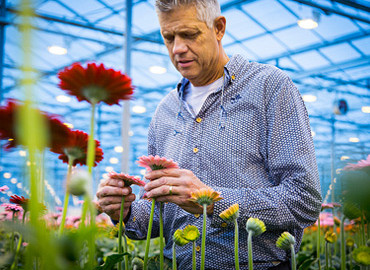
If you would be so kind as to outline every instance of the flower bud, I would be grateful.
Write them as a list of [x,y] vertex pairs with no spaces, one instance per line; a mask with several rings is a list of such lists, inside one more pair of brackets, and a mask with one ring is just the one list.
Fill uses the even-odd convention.
[[258,236],[259,235],[266,231],[265,223],[257,218],[249,218],[246,225],[246,229],[248,232],[249,233],[253,233],[254,236]]
[[293,236],[288,232],[283,232],[276,242],[276,246],[281,249],[287,250],[291,249],[290,248],[292,244],[294,247],[295,241],[295,237]]
[[325,237],[325,241],[329,242],[330,243],[335,243],[337,240],[337,234],[333,232],[328,231],[327,233],[326,231]]
[[186,244],[190,242],[188,240],[184,238],[183,231],[181,229],[177,229],[174,234],[173,236],[173,240],[177,245],[182,246],[186,245]]
[[89,185],[91,179],[91,175],[87,172],[83,170],[76,170],[71,176],[71,178],[68,184],[67,188],[70,194],[77,196],[79,196],[83,195],[88,192],[88,183]]

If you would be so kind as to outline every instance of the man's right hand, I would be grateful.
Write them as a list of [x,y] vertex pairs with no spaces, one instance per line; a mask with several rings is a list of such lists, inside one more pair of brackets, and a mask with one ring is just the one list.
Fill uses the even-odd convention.
[[125,196],[124,211],[123,219],[125,219],[129,211],[132,202],[135,200],[136,196],[132,192],[131,187],[124,187],[124,182],[120,180],[112,179],[109,178],[102,181],[99,185],[96,195],[98,199],[98,202],[103,211],[107,214],[114,220],[118,221],[119,219],[122,197]]

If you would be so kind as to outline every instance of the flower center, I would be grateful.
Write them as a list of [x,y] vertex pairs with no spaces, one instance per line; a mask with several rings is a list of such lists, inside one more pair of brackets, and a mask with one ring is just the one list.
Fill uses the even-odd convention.
[[68,148],[65,148],[64,151],[67,156],[73,158],[74,160],[82,158],[85,155],[83,150],[77,147],[72,147]]
[[108,95],[105,89],[100,87],[94,86],[88,86],[82,89],[83,96],[84,95],[91,103],[97,103],[104,100],[108,97]]
[[149,166],[151,167],[150,168],[154,171],[155,170],[159,170],[167,168],[161,165],[154,164]]

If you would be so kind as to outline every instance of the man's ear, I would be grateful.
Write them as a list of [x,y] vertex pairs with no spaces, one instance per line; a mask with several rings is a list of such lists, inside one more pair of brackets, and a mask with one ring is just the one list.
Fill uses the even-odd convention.
[[226,29],[226,18],[223,16],[219,16],[219,17],[215,19],[214,24],[214,28],[216,35],[217,40],[220,41],[221,41],[225,33]]

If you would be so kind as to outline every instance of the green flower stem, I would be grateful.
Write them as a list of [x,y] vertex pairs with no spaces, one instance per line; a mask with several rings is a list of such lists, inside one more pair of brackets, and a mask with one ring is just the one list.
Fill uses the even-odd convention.
[[153,220],[155,205],[155,200],[153,197],[152,202],[151,211],[150,216],[148,228],[147,234],[146,245],[144,260],[144,270],[147,270],[148,264],[148,258],[150,245],[151,235],[152,230]]
[[[119,232],[118,241],[119,239],[118,248],[118,253],[122,255],[123,251],[126,253],[127,251],[127,244],[125,240],[124,245],[124,250],[123,250],[122,249],[122,238],[125,236],[122,236],[123,232],[123,220],[124,208],[125,196],[122,197],[121,205],[119,223]],[[124,256],[125,264],[125,269],[128,269],[129,265],[128,259],[128,255],[126,255]],[[118,269],[120,270],[122,269],[122,265],[120,261],[118,264]]]
[[362,209],[361,224],[361,233],[362,241],[362,245],[366,245],[365,229],[364,219],[365,215],[364,211]]
[[330,245],[328,250],[329,264],[329,268],[333,267],[332,266],[332,248]]
[[160,228],[160,262],[160,269],[164,269],[164,257],[163,253],[164,247],[163,227],[163,202],[160,202],[159,214]]
[[192,270],[196,270],[196,243],[197,242],[193,241],[192,256]]
[[317,238],[317,257],[319,270],[321,270],[320,252],[321,244],[321,232],[320,217],[319,215],[318,221]]
[[59,229],[59,236],[62,235],[65,225],[66,218],[69,202],[69,197],[70,195],[68,189],[68,183],[69,185],[72,170],[72,166],[74,161],[74,159],[70,157],[72,156],[68,156],[69,161],[68,164],[68,168],[66,182],[66,187],[64,201],[62,217],[61,223]]
[[18,256],[22,242],[22,235],[20,235],[19,238],[16,251],[15,254],[13,262],[11,266],[10,270],[16,269],[16,265],[18,264]]
[[233,233],[235,233],[234,238],[234,244],[235,260],[235,269],[238,270],[239,270],[239,264],[238,247],[238,227],[237,218],[235,218],[234,221],[235,232]]
[[176,245],[174,240],[172,247],[172,270],[177,270],[176,254],[176,248],[175,250]]
[[353,268],[352,261],[352,249],[350,246],[349,251],[349,258],[350,270],[354,269]]
[[295,252],[294,245],[292,244],[290,245],[291,253],[291,268],[292,270],[296,270],[296,263]]
[[249,267],[248,268],[249,270],[253,270],[253,261],[252,244],[252,240],[253,232],[249,232],[248,235],[248,263]]
[[[12,231],[10,245],[11,243],[10,249],[12,253],[14,249],[14,245],[15,237],[14,228],[12,228]],[[12,219],[13,226],[15,226],[15,213],[13,210]]]
[[329,269],[328,258],[329,254],[328,253],[328,243],[326,243],[325,246],[325,263],[326,261],[325,266],[325,270],[328,270]]
[[204,270],[205,268],[205,252],[206,234],[206,227],[207,209],[207,204],[203,204],[203,221],[202,236],[201,253],[201,270]]
[[341,242],[340,240],[341,250],[341,270],[345,270],[346,268],[346,257],[345,240],[345,236],[344,225],[345,217],[346,216],[342,215],[340,226],[340,236]]
[[22,224],[26,223],[25,222],[26,215],[28,211],[24,210],[22,218]]

